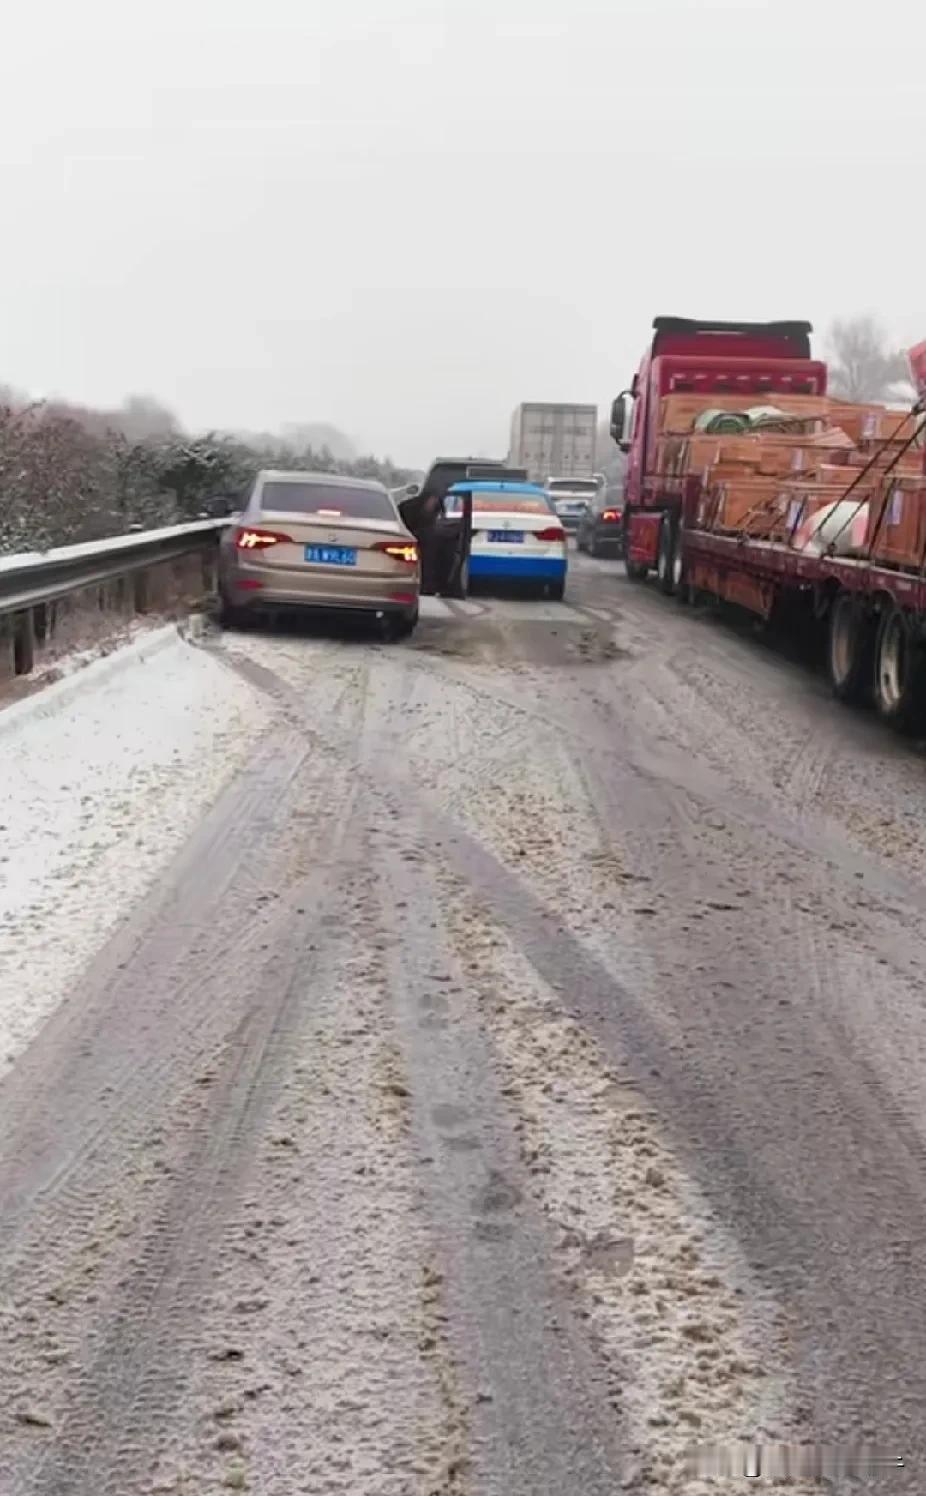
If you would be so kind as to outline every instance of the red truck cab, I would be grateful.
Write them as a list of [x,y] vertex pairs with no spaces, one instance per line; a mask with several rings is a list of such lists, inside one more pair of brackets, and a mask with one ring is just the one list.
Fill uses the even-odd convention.
[[[613,401],[610,427],[612,437],[628,458],[624,497],[625,554],[630,575],[639,577],[655,566],[668,529],[679,529],[680,496],[666,492],[660,481],[656,460],[659,403],[666,395],[688,393],[702,397],[707,408],[715,396],[736,395],[755,397],[755,403],[773,404],[776,394],[824,396],[827,388],[826,365],[811,358],[810,337],[813,327],[807,322],[739,323],[660,317],[653,322],[653,338],[631,386]],[[681,540],[675,535],[673,550],[677,550]]]

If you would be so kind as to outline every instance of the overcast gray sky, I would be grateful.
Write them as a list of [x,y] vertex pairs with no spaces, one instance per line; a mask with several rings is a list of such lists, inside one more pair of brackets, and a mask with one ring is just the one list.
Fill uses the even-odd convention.
[[287,421],[330,420],[382,455],[422,465],[439,450],[505,451],[509,412],[520,399],[607,400],[628,381],[655,313],[728,317],[808,316],[822,331],[835,315],[873,311],[903,347],[926,335],[919,267],[926,109],[921,57],[926,18],[911,0],[438,0],[80,0],[55,0],[8,14],[0,63],[0,198],[4,223],[0,313],[0,381],[94,403],[117,403],[126,392],[152,392],[192,425],[272,429]]

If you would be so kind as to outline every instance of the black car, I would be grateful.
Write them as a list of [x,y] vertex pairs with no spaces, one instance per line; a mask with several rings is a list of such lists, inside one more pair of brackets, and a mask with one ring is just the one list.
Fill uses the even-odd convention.
[[577,548],[596,557],[612,556],[619,557],[623,552],[623,508],[621,502],[601,495],[590,507],[581,520],[576,535]]
[[555,511],[564,529],[571,534],[578,534],[582,521],[588,512],[590,507],[589,501],[579,498],[554,499]]

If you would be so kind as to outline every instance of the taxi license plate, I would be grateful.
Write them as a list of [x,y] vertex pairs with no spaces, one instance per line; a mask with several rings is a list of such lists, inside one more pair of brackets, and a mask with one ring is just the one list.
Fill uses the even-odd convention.
[[487,537],[489,542],[502,543],[523,543],[524,539],[524,532],[516,531],[504,531],[490,530]]

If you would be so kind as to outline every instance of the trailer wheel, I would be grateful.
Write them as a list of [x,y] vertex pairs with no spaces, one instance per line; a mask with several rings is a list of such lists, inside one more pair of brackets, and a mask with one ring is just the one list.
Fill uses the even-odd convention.
[[836,596],[830,609],[828,647],[828,666],[831,685],[835,696],[842,701],[859,703],[870,699],[873,683],[874,651],[874,632],[871,621],[864,609],[850,592],[843,591]]
[[664,515],[660,525],[657,561],[657,579],[660,590],[666,595],[671,595],[673,590],[671,555],[672,547],[672,524],[670,516]]
[[882,719],[902,731],[912,731],[923,726],[926,715],[926,683],[924,677],[922,648],[911,632],[906,613],[892,604],[882,612],[875,645],[874,699],[877,712]]
[[666,596],[681,595],[683,591],[683,568],[681,528],[675,516],[665,515],[660,528],[660,537],[658,563],[658,577],[661,590]]

